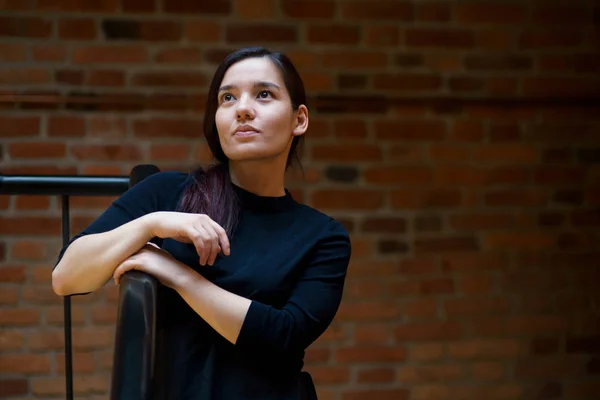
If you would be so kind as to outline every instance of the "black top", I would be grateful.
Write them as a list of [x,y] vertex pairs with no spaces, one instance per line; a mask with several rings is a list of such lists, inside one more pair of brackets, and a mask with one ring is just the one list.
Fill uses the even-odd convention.
[[[158,302],[156,377],[155,399],[242,400],[276,400],[317,399],[310,375],[302,371],[304,350],[324,332],[336,313],[340,303],[351,250],[349,236],[342,224],[313,208],[297,203],[286,189],[286,196],[276,197],[259,196],[232,184],[242,206],[241,219],[231,239],[231,256],[218,256],[213,266],[200,266],[194,246],[165,238],[162,248],[223,289],[252,300],[236,344],[231,344],[206,323],[174,290],[159,285]],[[145,179],[123,194],[91,225],[70,241],[86,234],[105,232],[150,212],[176,210],[184,188],[194,180],[193,176],[179,172],[161,172]]]

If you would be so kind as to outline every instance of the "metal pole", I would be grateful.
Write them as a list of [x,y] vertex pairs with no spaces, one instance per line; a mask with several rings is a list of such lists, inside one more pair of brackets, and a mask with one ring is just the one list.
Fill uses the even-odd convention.
[[[65,349],[65,372],[66,394],[66,400],[73,400],[73,388],[72,365],[72,352],[71,329],[71,300],[70,296],[66,296],[63,298],[64,306],[64,327]],[[69,195],[62,195],[62,233],[63,247],[67,245],[70,239],[70,228],[69,205]]]

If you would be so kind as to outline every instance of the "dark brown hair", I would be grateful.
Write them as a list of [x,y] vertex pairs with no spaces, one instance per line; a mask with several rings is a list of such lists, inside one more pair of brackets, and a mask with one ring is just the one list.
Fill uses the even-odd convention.
[[[203,124],[204,133],[208,145],[212,153],[216,163],[206,168],[201,167],[192,172],[195,182],[186,188],[178,208],[182,212],[206,214],[225,229],[230,239],[238,221],[240,209],[236,194],[231,184],[228,165],[229,161],[221,146],[215,122],[215,116],[218,106],[218,92],[225,74],[233,64],[248,58],[268,58],[281,72],[285,86],[290,96],[292,109],[296,112],[300,105],[306,104],[306,98],[304,85],[300,76],[293,64],[285,54],[260,47],[252,47],[238,50],[229,54],[218,67],[212,79],[209,89]],[[286,169],[295,162],[300,165],[298,147],[304,135],[294,136],[286,163]]]

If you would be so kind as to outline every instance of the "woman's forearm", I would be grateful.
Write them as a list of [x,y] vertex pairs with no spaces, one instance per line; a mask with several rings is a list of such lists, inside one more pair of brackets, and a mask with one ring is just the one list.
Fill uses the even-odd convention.
[[148,215],[138,218],[110,231],[102,233],[83,236],[74,241],[67,249],[52,274],[52,286],[56,294],[63,296],[72,294],[92,292],[101,287],[111,278],[114,270],[120,263],[143,247],[152,237],[150,226],[151,213]]
[[236,343],[243,324],[251,304],[251,300],[242,297],[219,287],[202,276],[190,268],[176,284],[174,288],[192,309],[198,314],[221,335],[230,342],[234,344]]

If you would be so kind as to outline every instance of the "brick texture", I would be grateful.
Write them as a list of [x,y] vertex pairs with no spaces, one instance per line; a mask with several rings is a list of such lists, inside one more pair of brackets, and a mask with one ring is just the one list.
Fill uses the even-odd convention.
[[[261,43],[289,53],[307,85],[311,120],[304,153],[304,175],[291,170],[288,185],[297,198],[340,219],[352,234],[353,252],[343,303],[332,326],[307,352],[306,369],[312,373],[323,400],[600,399],[600,333],[598,309],[600,286],[600,56],[597,30],[600,10],[594,1],[259,0],[190,1],[186,0],[18,1],[3,1],[0,22],[0,172],[4,174],[63,174],[124,175],[136,164],[154,163],[164,170],[185,170],[211,158],[202,135],[202,114],[208,84],[217,64],[232,48]],[[64,367],[61,300],[51,290],[51,273],[60,245],[60,201],[46,196],[0,196],[0,399],[64,398]],[[72,298],[75,392],[77,399],[108,398],[118,291],[111,284],[96,293]],[[102,212],[114,198],[72,198],[72,230],[81,229]]]

